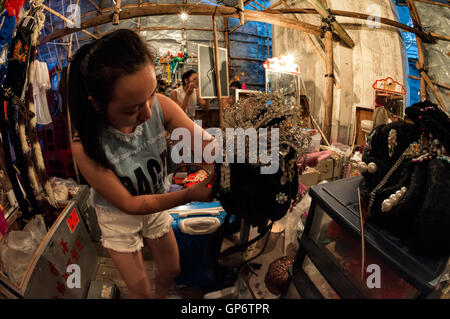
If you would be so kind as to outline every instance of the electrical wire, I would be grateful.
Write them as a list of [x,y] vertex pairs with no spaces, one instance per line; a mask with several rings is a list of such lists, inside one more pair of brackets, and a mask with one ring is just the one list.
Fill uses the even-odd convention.
[[260,252],[256,255],[250,258],[239,265],[237,269],[237,274],[239,274],[241,270],[242,267],[260,256],[261,256],[265,249],[269,240],[271,231],[273,224],[273,222],[269,227],[266,240],[263,247]]

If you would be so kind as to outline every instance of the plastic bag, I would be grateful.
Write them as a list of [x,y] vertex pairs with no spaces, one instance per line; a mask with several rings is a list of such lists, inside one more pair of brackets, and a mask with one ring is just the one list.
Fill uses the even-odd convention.
[[65,206],[72,197],[77,194],[79,188],[79,184],[72,179],[64,179],[56,177],[53,177],[49,179],[52,186],[56,201],[59,206]]
[[311,198],[307,193],[302,200],[294,207],[293,211],[285,216],[286,219],[283,224],[286,226],[285,231],[285,251],[287,256],[295,256],[299,246],[298,237],[302,234],[304,227],[304,221],[301,220],[307,215],[311,202]]
[[43,217],[42,215],[36,215],[24,228],[22,231],[10,231],[0,244],[0,263],[2,268],[10,279],[18,285],[19,285],[28,266],[35,252],[47,233]]

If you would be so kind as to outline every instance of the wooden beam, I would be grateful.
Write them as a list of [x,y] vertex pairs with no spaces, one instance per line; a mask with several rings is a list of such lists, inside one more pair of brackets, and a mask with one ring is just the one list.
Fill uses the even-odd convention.
[[[415,29],[421,30],[421,22],[415,4],[412,0],[406,0],[406,1],[413,23]],[[417,46],[418,52],[418,63],[415,65],[419,65],[418,70],[425,68],[425,56],[422,38],[416,37]],[[423,101],[427,99],[426,82],[423,75],[420,80],[420,99]]]
[[114,8],[114,13],[112,23],[113,25],[117,25],[119,24],[121,8],[121,0],[116,0],[116,4]]
[[332,18],[328,8],[324,7],[322,3],[318,0],[308,0],[322,17],[322,18],[331,20],[329,22],[333,29],[339,36],[347,46],[351,48],[355,46],[353,41],[343,27],[336,21],[334,21],[329,18]]
[[233,60],[240,60],[254,62],[265,62],[265,60],[263,59],[252,58],[244,57],[240,57],[230,56],[230,59]]
[[[50,8],[43,4],[42,5],[43,9],[56,16],[66,22],[70,25],[72,25],[75,23],[56,11]],[[81,31],[95,39],[97,39],[97,37],[91,33],[83,29],[77,29],[77,31]],[[65,28],[63,29],[68,29],[66,28]]]
[[102,15],[103,15],[103,13],[99,6],[92,0],[88,0],[96,9],[98,12],[99,13]]
[[[397,27],[405,31],[414,33],[422,38],[426,42],[433,42],[433,38],[443,40],[450,41],[450,37],[440,34],[432,32],[428,33],[423,31],[412,28],[408,26],[392,20],[376,16],[372,16],[372,18],[379,19],[381,24],[389,25]],[[291,13],[302,14],[319,14],[315,9],[307,9],[309,8],[301,9],[296,8],[290,9],[274,10],[274,8],[280,5],[283,1],[278,1],[272,5],[262,12],[277,14]],[[370,15],[365,14],[346,11],[335,10],[331,10],[332,13],[337,16],[342,16],[349,17],[366,20]],[[129,9],[136,8],[139,6],[136,4],[128,4],[123,6],[122,5],[122,9]],[[82,14],[81,18],[90,16],[95,15],[97,11],[93,11]],[[114,12],[114,8],[106,8],[100,10],[105,14],[109,12]],[[155,4],[149,3],[143,3],[142,7],[143,6],[155,6]],[[168,14],[162,11],[161,15]]]
[[266,7],[254,0],[250,1],[252,2],[263,8],[263,10],[268,9]]
[[[434,80],[430,81],[435,85],[439,86],[446,89],[450,90],[450,86],[445,84],[440,83],[436,81],[432,81]],[[422,79],[420,77],[412,76],[413,75],[408,75],[408,77],[412,79],[418,80]]]
[[446,8],[450,8],[450,5],[449,4],[445,4],[440,2],[433,1],[423,0],[415,0],[416,2],[420,2],[434,5],[448,7]]
[[[438,102],[438,103],[442,110],[446,113],[448,113],[447,108],[446,110],[445,104],[439,94],[439,93],[428,76],[422,68],[421,72],[421,78],[423,78],[426,83],[430,88],[431,89],[433,94]],[[419,62],[416,62],[416,66],[419,70],[420,68]]]
[[[123,7],[119,18],[123,20],[139,17],[159,15],[178,15],[180,10],[189,12],[189,15],[213,15],[216,10],[216,15],[238,18],[239,16],[235,8],[225,7],[218,7],[210,5],[196,4],[188,4],[184,5],[176,4],[148,4],[141,7],[131,7],[127,8]],[[281,17],[275,14],[271,14],[264,12],[257,12],[245,9],[244,13],[247,20],[274,24],[279,26],[303,31],[320,36],[321,30],[319,27],[311,24]],[[113,13],[105,13],[104,15],[88,19],[81,22],[80,28],[67,28],[60,29],[40,39],[41,44],[84,29],[111,22],[113,18]]]
[[250,3],[247,4],[247,5],[253,8],[257,11],[262,11],[260,9]]
[[333,79],[334,75],[333,45],[332,32],[328,30],[325,34],[325,58],[326,62],[325,87],[325,109],[323,131],[328,140],[330,140],[331,134],[332,119],[333,107],[333,91],[334,83]]
[[239,24],[230,31],[229,33],[233,33],[235,31],[240,27],[248,23],[249,22],[251,21],[248,20],[246,21],[242,24]]
[[[141,30],[141,17],[138,17],[137,32],[140,32]],[[138,7],[141,7],[142,5],[143,0],[139,0],[139,4]]]
[[[229,33],[228,18],[226,17],[224,17],[224,27],[225,29],[224,34],[225,42],[225,46],[227,50],[228,64],[228,74],[231,75],[231,71],[230,54],[231,56],[229,41]],[[229,78],[228,80],[230,80]]]
[[[433,37],[437,39],[445,40],[449,41],[450,38],[444,35],[432,32],[428,33],[414,28],[396,21],[381,17],[366,14],[347,11],[337,10],[330,10],[336,16],[350,17],[356,19],[367,20],[370,16],[374,19],[379,20],[381,24],[392,26],[396,27],[405,31],[413,33],[420,37],[427,42],[433,42]],[[304,8],[300,9],[296,8],[289,9],[269,9],[264,11],[264,12],[276,14],[286,14],[290,13],[295,14],[317,14],[317,11],[314,9]]]
[[[326,68],[326,63],[325,59],[322,55],[320,51],[314,42],[311,37],[308,33],[304,32],[304,34],[308,41],[312,46],[314,50],[318,56],[324,67]],[[340,85],[337,79],[334,76],[334,83],[338,89],[340,89]],[[289,8],[289,6],[286,1],[287,0],[281,0],[281,1],[284,5],[284,7]],[[293,14],[295,19],[299,20],[297,16],[294,14]]]
[[214,14],[212,17],[213,32],[214,40],[215,66],[215,80],[216,84],[217,96],[219,104],[219,118],[220,128],[224,129],[223,116],[223,104],[221,90],[220,68],[219,57],[219,50],[218,39],[216,23],[216,17]]

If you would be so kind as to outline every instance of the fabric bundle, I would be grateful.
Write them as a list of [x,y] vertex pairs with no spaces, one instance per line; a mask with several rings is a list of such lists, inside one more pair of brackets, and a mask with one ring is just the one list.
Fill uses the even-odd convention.
[[407,121],[399,121],[376,127],[368,138],[368,147],[364,150],[360,170],[364,178],[361,185],[361,195],[365,199],[369,214],[368,222],[375,222],[392,234],[400,238],[407,245],[418,254],[439,257],[450,256],[450,158],[448,152],[450,148],[450,120],[447,114],[440,110],[435,104],[425,101],[414,105],[406,109]]

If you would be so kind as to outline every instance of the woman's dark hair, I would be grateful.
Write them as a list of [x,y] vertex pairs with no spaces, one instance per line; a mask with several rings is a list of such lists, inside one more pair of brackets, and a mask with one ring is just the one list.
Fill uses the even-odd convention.
[[236,88],[241,89],[242,86],[240,82],[236,80],[237,81],[233,81],[230,85],[230,87],[238,87]]
[[187,84],[185,82],[185,80],[188,80],[192,74],[198,73],[197,72],[193,70],[189,70],[182,74],[182,81],[183,85]]
[[[149,63],[154,64],[155,56],[142,38],[133,31],[125,29],[119,29],[93,42],[83,46],[76,53],[69,67],[68,86],[68,104],[72,122],[81,140],[84,150],[90,158],[99,164],[107,168],[111,168],[101,143],[101,130],[107,126],[106,113],[106,108],[112,97],[114,86],[118,79],[125,75],[136,73],[140,68]],[[100,109],[96,111],[89,97],[93,99]]]

